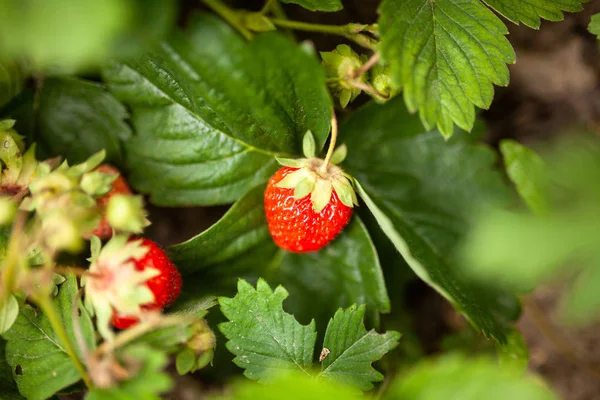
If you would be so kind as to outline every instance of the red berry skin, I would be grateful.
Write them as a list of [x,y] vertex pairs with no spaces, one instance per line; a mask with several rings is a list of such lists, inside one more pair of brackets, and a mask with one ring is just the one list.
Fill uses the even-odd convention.
[[310,194],[298,200],[294,200],[294,189],[279,188],[274,185],[288,175],[298,169],[290,167],[282,167],[271,177],[264,194],[265,211],[270,233],[276,245],[285,250],[298,253],[310,252],[319,250],[325,246],[337,236],[349,222],[354,209],[341,203],[334,189],[329,203],[319,214],[313,210]]
[[[93,235],[97,236],[101,239],[109,239],[112,235],[112,229],[106,218],[106,208],[111,197],[117,194],[132,194],[132,191],[124,178],[120,175],[116,180],[112,182],[112,190],[105,195],[97,199],[97,204],[102,214],[102,218],[98,225],[89,235]],[[110,175],[120,174],[120,171],[116,168],[108,164],[102,164],[95,169],[95,171],[99,171]]]
[[[163,250],[154,242],[148,239],[142,238],[142,246],[149,248],[145,256],[135,262],[136,269],[141,271],[147,268],[154,268],[160,271],[158,275],[147,281],[147,285],[153,293],[155,298],[154,302],[141,306],[146,310],[159,310],[173,303],[179,296],[181,292],[182,280],[181,276],[175,266],[171,261]],[[112,324],[119,329],[125,329],[135,325],[139,320],[135,317],[123,315],[115,312],[112,318]],[[133,238],[129,240],[140,240],[137,238]]]

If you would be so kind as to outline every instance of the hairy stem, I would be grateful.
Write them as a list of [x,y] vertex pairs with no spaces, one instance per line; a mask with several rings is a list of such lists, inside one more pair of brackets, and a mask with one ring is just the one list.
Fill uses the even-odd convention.
[[338,125],[336,116],[334,110],[332,110],[331,125],[331,137],[329,147],[323,164],[321,168],[323,172],[327,171],[328,166],[330,162],[332,156],[334,152],[338,134]]
[[373,48],[376,42],[375,40],[361,33],[366,25],[353,23],[342,25],[336,25],[318,24],[299,21],[295,21],[284,19],[272,18],[270,22],[279,27],[297,30],[323,33],[343,36],[366,48]]
[[85,384],[88,388],[92,388],[92,384],[84,366],[80,361],[69,338],[54,306],[49,297],[44,295],[36,296],[36,302],[42,311],[47,317],[53,329],[59,338],[65,348],[65,350],[72,361],[75,367],[81,376]]
[[369,59],[369,60],[360,67],[353,71],[351,78],[356,78],[362,74],[366,72],[376,65],[380,58],[380,54],[376,51]]
[[206,5],[218,14],[224,19],[241,34],[248,40],[251,40],[253,36],[251,32],[247,29],[244,26],[241,22],[239,14],[224,4],[219,0],[202,0],[205,5]]

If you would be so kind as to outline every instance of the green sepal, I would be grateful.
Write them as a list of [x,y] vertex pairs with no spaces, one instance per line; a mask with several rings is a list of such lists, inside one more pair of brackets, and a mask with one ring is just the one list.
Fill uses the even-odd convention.
[[358,201],[354,190],[349,182],[344,178],[340,179],[337,179],[332,182],[333,187],[338,197],[343,204],[349,207],[354,207],[354,205],[358,205]]
[[312,192],[315,186],[315,180],[311,178],[305,178],[296,185],[294,192],[294,200],[298,200],[303,198]]
[[0,130],[5,131],[13,128],[16,122],[16,120],[12,119],[3,119],[5,120],[0,120]]
[[306,165],[306,159],[297,159],[283,158],[275,157],[277,162],[281,165],[293,168],[301,168]]
[[313,135],[311,131],[310,130],[305,133],[305,134],[303,138],[303,153],[306,158],[311,159],[309,158],[314,158],[316,155],[316,143]]
[[330,201],[332,195],[333,187],[332,183],[330,181],[322,180],[316,180],[314,189],[311,194],[311,200],[313,208],[316,213],[320,213],[327,205]]
[[343,144],[338,147],[335,150],[331,158],[330,162],[335,165],[342,163],[345,159],[347,155],[347,145]]
[[111,191],[112,187],[112,183],[120,176],[117,174],[108,174],[103,172],[97,171],[91,171],[83,175],[81,181],[80,186],[83,191],[92,196],[99,197],[106,194]]
[[240,14],[240,20],[243,26],[249,30],[255,32],[264,32],[276,30],[275,26],[268,17],[259,12],[254,12],[242,11]]
[[311,173],[305,169],[299,169],[291,173],[286,176],[281,180],[275,184],[275,187],[291,189],[295,189],[300,182],[307,178],[312,179]]

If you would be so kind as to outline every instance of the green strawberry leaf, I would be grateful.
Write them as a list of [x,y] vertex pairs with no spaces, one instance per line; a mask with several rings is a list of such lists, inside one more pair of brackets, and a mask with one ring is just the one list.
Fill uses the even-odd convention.
[[506,63],[514,63],[515,55],[509,42],[504,36],[509,31],[498,17],[478,0],[457,1],[453,0],[384,0],[381,5],[379,23],[381,38],[381,57],[389,64],[392,81],[398,88],[402,87],[406,104],[411,111],[418,111],[425,128],[430,129],[436,126],[445,137],[451,137],[454,123],[466,131],[472,129],[475,119],[474,105],[481,108],[489,108],[494,94],[493,84],[506,86],[510,78]]
[[547,168],[541,157],[533,151],[513,140],[503,140],[500,144],[500,148],[508,176],[515,185],[518,193],[531,210],[540,213],[547,211],[549,206],[545,187],[548,182],[544,182],[544,172]]
[[381,106],[373,104],[354,114],[341,128],[341,140],[348,145],[347,171],[360,181],[359,193],[383,230],[416,274],[450,301],[487,335],[504,340],[504,322],[515,315],[503,303],[518,305],[513,297],[473,285],[460,273],[453,253],[467,232],[471,215],[476,206],[508,201],[509,193],[500,176],[493,168],[496,155],[490,150],[458,137],[446,143],[436,132],[424,133],[418,119],[402,107],[400,98],[396,98]]
[[518,368],[499,367],[495,361],[484,357],[472,358],[456,355],[449,355],[433,361],[424,361],[416,365],[412,370],[395,380],[381,399],[386,400],[396,400],[400,399],[423,400],[455,399],[468,400],[503,400],[507,399],[522,400],[558,400],[556,396],[533,377],[523,376],[523,371]]
[[123,153],[122,142],[128,139],[131,135],[131,129],[123,122],[127,115],[125,108],[109,93],[98,84],[75,78],[50,78],[46,80],[40,94],[37,112],[35,116],[36,128],[33,138],[38,144],[38,157],[42,159],[57,156],[62,156],[72,164],[84,162],[89,156],[103,149],[106,149],[106,161],[118,164],[123,162]]
[[269,381],[276,375],[286,371],[300,371],[310,375],[309,371],[312,365],[316,334],[314,320],[308,325],[304,326],[297,322],[292,315],[285,313],[282,308],[282,302],[288,295],[287,291],[279,285],[273,292],[265,280],[259,279],[255,290],[250,284],[243,280],[238,281],[238,294],[233,298],[220,297],[219,301],[222,313],[229,321],[219,325],[219,329],[229,340],[226,344],[227,349],[235,355],[234,363],[245,370],[244,375],[249,378],[261,382]]
[[[259,382],[272,381],[283,373],[298,372],[311,376],[316,335],[314,319],[309,325],[304,326],[297,322],[293,316],[283,311],[282,303],[288,296],[288,292],[280,285],[273,291],[264,280],[259,279],[255,290],[247,281],[240,280],[238,284],[238,294],[233,298],[219,297],[222,314],[230,321],[218,325],[221,331],[229,341],[226,345],[227,349],[236,355],[234,362],[240,367],[245,369],[244,375]],[[363,326],[364,306],[358,308],[354,305],[346,310],[338,310],[330,322],[325,335],[324,350],[328,348],[329,353],[321,353],[320,360],[323,364],[319,378],[346,384],[365,390],[372,389],[372,382],[383,380],[383,376],[372,368],[371,364],[397,345],[400,334],[391,331],[381,335],[373,331],[367,332]]]
[[310,129],[316,137],[317,149],[321,149],[329,133],[331,103],[326,88],[324,73],[312,52],[293,43],[280,33],[270,32],[258,35],[250,44],[225,23],[212,16],[202,15],[190,23],[187,33],[177,32],[145,56],[123,64],[116,64],[105,70],[103,75],[113,93],[131,108],[133,125],[137,134],[126,145],[132,185],[142,192],[150,194],[152,202],[163,205],[203,205],[226,204],[237,200],[252,186],[266,181],[278,166],[273,155],[301,155],[303,135]]
[[362,221],[356,216],[336,240],[319,252],[303,254],[294,254],[278,249],[271,239],[265,219],[263,198],[264,186],[259,186],[250,191],[232,207],[220,221],[204,232],[185,242],[170,248],[170,257],[182,273],[185,281],[181,301],[209,292],[221,294],[230,293],[235,289],[237,278],[255,281],[259,277],[265,277],[288,288],[291,295],[287,303],[289,308],[301,322],[307,323],[314,317],[319,327],[324,326],[338,307],[347,307],[354,303],[367,304],[370,320],[376,323],[378,312],[388,312],[390,307],[384,280],[377,254]]
[[5,356],[7,342],[0,337],[0,398],[4,400],[21,400],[25,399],[20,395],[17,385],[12,376],[11,368],[8,364],[6,360],[6,354]]
[[280,0],[284,3],[288,3],[297,4],[309,10],[314,11],[340,11],[343,7],[341,0]]
[[[12,328],[2,336],[7,340],[6,351],[6,359],[11,368],[13,377],[17,383],[20,393],[28,399],[46,399],[58,391],[67,387],[79,381],[81,377],[69,357],[62,343],[53,330],[49,320],[40,310],[34,310],[31,306],[25,305],[21,309],[16,321]],[[74,331],[74,323],[72,319],[73,304],[78,288],[77,280],[74,275],[68,275],[66,281],[60,285],[58,294],[53,301],[71,343],[77,343]],[[93,349],[95,345],[95,337],[93,325],[89,316],[83,307],[79,306],[79,323],[82,335],[89,349]],[[76,349],[81,360],[82,356],[80,349]]]
[[367,332],[363,324],[365,309],[364,305],[359,307],[352,306],[346,310],[339,309],[331,320],[326,331],[323,347],[331,352],[322,360],[322,369],[318,377],[354,386],[363,391],[371,390],[374,382],[383,380],[383,376],[371,366],[371,363],[381,358],[388,352],[397,346],[400,334],[394,331],[389,331],[384,334],[379,334],[372,330]]
[[24,86],[27,76],[27,72],[23,65],[13,61],[0,62],[0,108],[6,104],[14,97],[20,93]]
[[541,18],[551,21],[561,21],[564,17],[562,11],[572,12],[576,12],[583,9],[582,3],[588,2],[590,0],[481,0],[511,21],[515,23],[521,22],[530,27],[536,29],[540,28]]
[[283,399],[290,400],[330,400],[335,399],[354,400],[367,399],[361,393],[356,391],[349,387],[331,382],[313,379],[301,373],[296,373],[284,376],[267,385],[258,384],[252,381],[246,380],[235,382],[229,387],[229,393],[214,398],[214,400],[279,400]]
[[591,33],[597,36],[597,38],[600,37],[600,13],[599,13],[592,16],[591,19],[588,29]]
[[138,399],[151,400],[159,400],[163,398],[160,394],[166,392],[173,386],[170,377],[163,370],[166,366],[168,362],[167,356],[161,351],[148,346],[140,345],[134,345],[128,347],[122,351],[122,358],[126,361],[135,361],[142,364],[141,370],[136,373],[132,378],[119,383],[118,386],[106,389],[94,389],[86,395],[85,400],[119,400],[123,399],[130,400]]

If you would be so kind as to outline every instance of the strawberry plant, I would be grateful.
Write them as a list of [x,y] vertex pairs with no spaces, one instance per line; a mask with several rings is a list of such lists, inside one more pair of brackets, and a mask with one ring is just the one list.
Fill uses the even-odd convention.
[[[530,293],[542,283],[562,281],[561,311],[565,322],[586,325],[600,315],[597,227],[600,144],[586,132],[533,149],[513,140],[501,140],[498,153],[482,140],[485,126],[477,111],[491,107],[495,85],[507,86],[515,53],[507,37],[509,23],[540,29],[541,20],[560,21],[564,12],[581,12],[584,0],[387,0],[357,3],[374,17],[336,23],[346,4],[340,0],[189,1],[165,0],[56,0],[34,1],[2,0],[0,8],[0,398],[41,400],[73,397],[91,400],[176,398],[180,374],[202,383],[203,395],[218,399],[483,399],[556,399],[551,386],[527,371],[528,348],[515,324]],[[441,354],[429,355],[416,327],[417,313],[410,309],[410,286],[423,282],[466,322],[458,333],[440,339]],[[176,207],[185,223],[161,236],[153,228]],[[196,221],[191,206],[207,209],[217,222]],[[600,17],[592,17],[589,34],[600,34]]]

